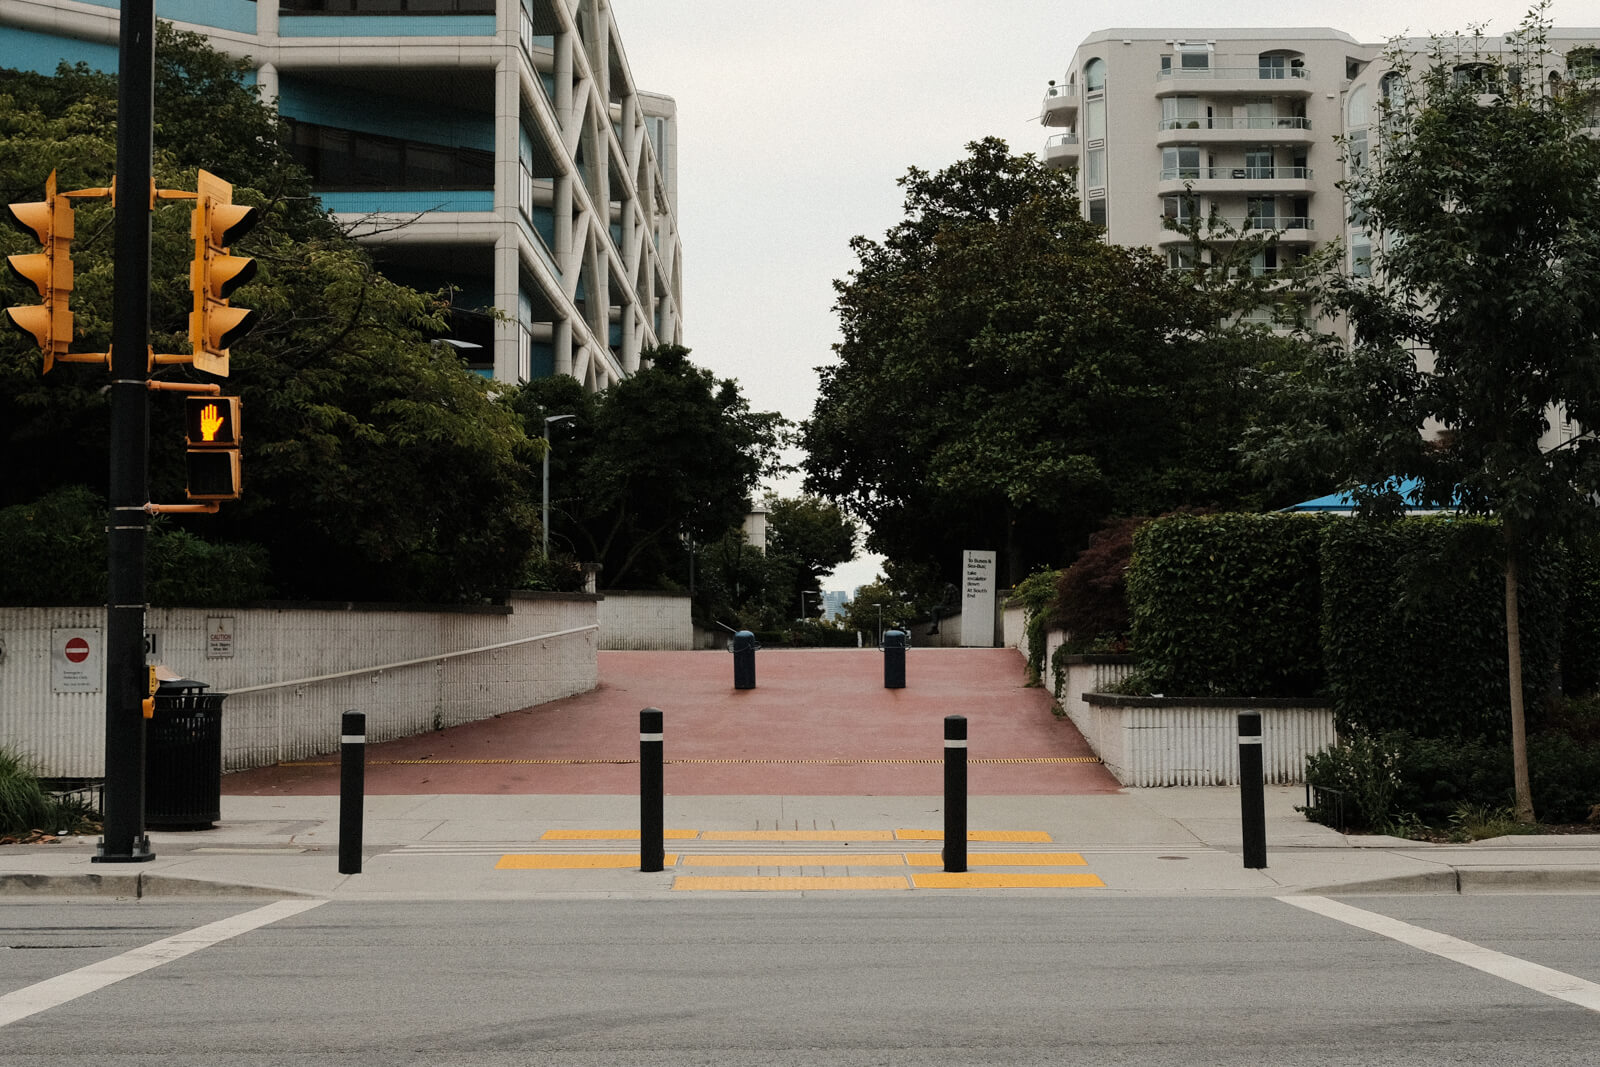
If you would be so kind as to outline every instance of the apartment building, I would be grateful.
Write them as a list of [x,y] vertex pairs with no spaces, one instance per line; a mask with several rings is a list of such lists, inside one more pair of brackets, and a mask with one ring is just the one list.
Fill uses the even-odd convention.
[[1258,255],[1255,269],[1265,272],[1341,233],[1340,152],[1336,139],[1343,130],[1342,95],[1348,83],[1382,51],[1331,28],[1301,29],[1107,29],[1090,34],[1076,50],[1065,77],[1048,85],[1041,118],[1045,126],[1064,129],[1046,139],[1045,161],[1053,166],[1077,169],[1085,216],[1105,225],[1112,243],[1155,248],[1175,267],[1189,266],[1187,240],[1174,226],[1192,215],[1220,218],[1235,229],[1278,232],[1279,245]]
[[[386,275],[423,289],[450,289],[457,307],[450,341],[476,371],[510,383],[562,373],[600,390],[638,369],[641,351],[655,343],[682,343],[682,252],[676,217],[676,115],[672,99],[637,89],[607,0],[157,0],[157,16],[205,37],[219,50],[251,60],[260,89],[292,123],[293,149],[310,171],[321,202],[368,245]],[[6,0],[0,7],[0,66],[53,73],[61,60],[116,70],[119,0]]]

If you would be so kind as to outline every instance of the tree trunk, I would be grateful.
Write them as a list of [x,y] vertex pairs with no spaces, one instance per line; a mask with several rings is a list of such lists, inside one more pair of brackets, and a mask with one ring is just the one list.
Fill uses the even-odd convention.
[[1528,765],[1520,634],[1518,542],[1508,522],[1504,528],[1506,544],[1505,577],[1505,614],[1507,641],[1515,802],[1515,816],[1518,822],[1531,824],[1535,822]]

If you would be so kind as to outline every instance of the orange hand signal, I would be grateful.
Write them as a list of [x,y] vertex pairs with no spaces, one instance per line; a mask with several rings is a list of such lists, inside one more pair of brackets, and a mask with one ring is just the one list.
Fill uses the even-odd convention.
[[214,441],[218,431],[223,425],[225,421],[216,404],[207,404],[201,411],[201,425],[202,437],[204,441]]

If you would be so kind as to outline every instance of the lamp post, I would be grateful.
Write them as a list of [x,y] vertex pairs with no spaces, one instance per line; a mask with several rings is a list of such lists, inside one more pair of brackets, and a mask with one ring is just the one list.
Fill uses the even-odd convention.
[[543,434],[545,445],[542,468],[542,507],[541,516],[542,538],[542,556],[548,560],[549,483],[550,427],[552,423],[575,418],[571,413],[544,417]]

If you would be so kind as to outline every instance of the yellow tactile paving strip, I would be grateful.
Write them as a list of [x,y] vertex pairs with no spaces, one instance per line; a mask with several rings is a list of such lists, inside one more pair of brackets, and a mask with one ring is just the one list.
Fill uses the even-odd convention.
[[[496,869],[507,870],[625,869],[638,869],[641,865],[640,855],[630,854],[504,854],[496,864]],[[665,854],[666,865],[676,866],[679,858],[674,854]]]
[[[939,871],[914,871],[909,868],[943,868],[940,853],[904,851],[810,852],[802,848],[795,851],[740,852],[721,850],[665,855],[664,867],[674,875],[672,888],[687,891],[772,891],[1063,888],[1102,888],[1106,884],[1095,874],[1060,870],[1087,865],[1081,853],[1060,851],[968,851],[967,866],[987,869],[956,874]],[[908,829],[884,830],[779,830],[705,831],[677,829],[663,832],[666,839],[717,844],[813,844],[919,842],[943,841],[943,831]],[[495,869],[530,870],[639,869],[639,853],[596,853],[578,852],[503,854]],[[567,829],[545,831],[540,840],[555,842],[637,842],[641,831],[621,829]],[[1054,839],[1044,831],[968,831],[968,842],[983,844],[1049,844]],[[777,874],[678,874],[673,869],[769,869]],[[861,868],[902,868],[906,872],[877,874],[824,873],[830,868],[847,872]],[[1023,872],[999,868],[1033,868]]]

